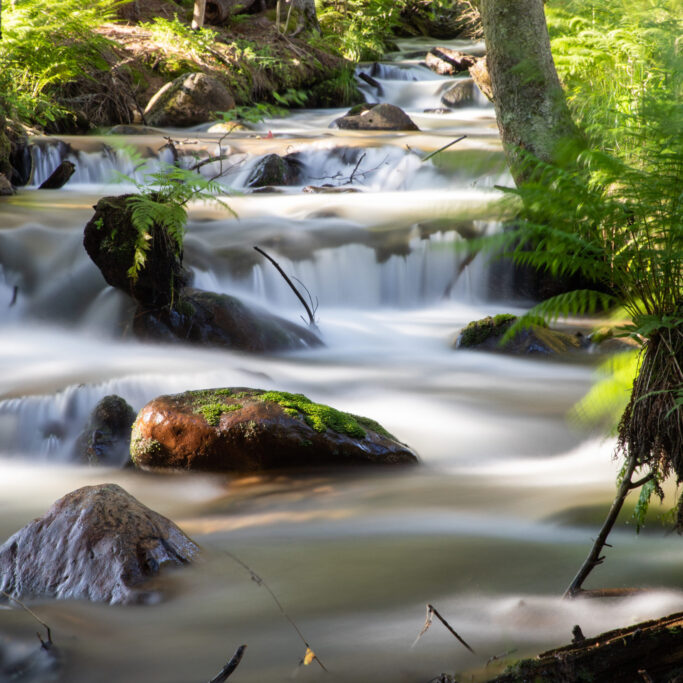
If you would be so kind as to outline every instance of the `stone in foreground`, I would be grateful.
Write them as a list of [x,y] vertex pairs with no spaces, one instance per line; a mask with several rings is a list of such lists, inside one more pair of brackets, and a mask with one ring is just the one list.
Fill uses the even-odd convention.
[[146,405],[140,412],[134,425],[131,443],[131,456],[137,467],[242,472],[280,469],[372,465],[413,464],[418,462],[416,455],[373,420],[342,412],[328,406],[314,403],[301,394],[245,388],[225,388],[194,391],[158,397]]
[[113,604],[136,604],[153,602],[159,598],[159,593],[139,588],[145,581],[156,575],[163,564],[182,565],[190,562],[199,552],[199,547],[172,522],[143,505],[115,483],[81,488],[68,494],[56,502],[44,516],[35,520],[8,539],[0,549],[0,590],[19,598],[26,597],[68,599],[82,599]]
[[415,131],[420,130],[417,126],[403,110],[396,106],[388,103],[381,103],[366,109],[362,107],[360,113],[355,114],[355,108],[342,117],[337,119],[333,122],[339,129],[354,130],[403,131]]

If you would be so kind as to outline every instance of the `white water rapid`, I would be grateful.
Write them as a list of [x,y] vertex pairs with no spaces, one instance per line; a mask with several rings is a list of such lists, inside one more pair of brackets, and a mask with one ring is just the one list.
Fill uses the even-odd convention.
[[[498,230],[503,210],[495,185],[509,183],[492,108],[478,97],[468,106],[437,114],[442,93],[453,81],[426,70],[414,55],[431,46],[407,40],[388,63],[370,68],[382,90],[363,85],[368,98],[402,105],[422,130],[418,133],[375,133],[328,128],[343,110],[303,110],[228,136],[203,130],[175,131],[183,165],[223,153],[226,208],[205,203],[192,205],[184,255],[199,287],[242,296],[296,322],[303,311],[281,277],[251,249],[256,244],[267,250],[319,300],[317,316],[326,347],[311,351],[263,356],[211,349],[142,344],[129,335],[133,307],[124,295],[109,288],[82,248],[83,229],[99,196],[130,190],[131,178],[117,184],[114,171],[143,179],[129,148],[156,165],[172,158],[162,135],[69,137],[36,140],[32,185],[0,203],[0,543],[66,493],[82,485],[116,481],[150,507],[173,519],[204,548],[204,559],[195,566],[168,572],[161,580],[169,599],[152,607],[118,608],[75,602],[31,601],[64,653],[64,681],[187,683],[211,679],[241,642],[249,645],[235,682],[311,681],[425,683],[440,673],[482,668],[489,658],[515,649],[514,658],[567,642],[576,623],[587,635],[683,609],[680,575],[683,549],[653,522],[639,537],[627,527],[614,532],[606,563],[591,576],[592,586],[654,586],[652,593],[614,602],[562,601],[560,597],[586,553],[614,491],[617,464],[611,460],[612,443],[584,434],[566,421],[567,411],[590,387],[593,363],[454,351],[450,345],[468,321],[524,307],[511,294],[504,270],[479,255],[458,276],[464,255],[454,247],[466,237]],[[420,454],[422,466],[411,470],[239,478],[219,475],[151,474],[84,466],[73,459],[74,442],[99,398],[115,392],[137,409],[159,394],[219,386],[248,386],[304,393],[315,400],[378,420]],[[295,155],[302,170],[299,185],[268,193],[252,193],[246,182],[259,159],[272,152]],[[333,677],[316,665],[299,666],[306,647],[270,597],[225,551],[236,555],[266,581]],[[0,610],[0,636],[35,638],[36,623],[22,610]],[[433,604],[478,653],[470,654],[437,623],[411,648],[423,624],[427,602]],[[78,172],[61,191],[36,190],[62,157],[74,160]],[[463,134],[468,137],[428,161],[422,158]],[[201,169],[209,177],[219,170],[216,162]],[[338,192],[303,191],[329,184]]]

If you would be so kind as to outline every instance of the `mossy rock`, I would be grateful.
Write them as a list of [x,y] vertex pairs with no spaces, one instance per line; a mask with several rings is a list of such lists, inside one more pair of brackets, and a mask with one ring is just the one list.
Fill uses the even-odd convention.
[[348,113],[344,116],[337,119],[332,123],[340,129],[351,130],[407,131],[418,131],[418,127],[402,109],[389,103],[380,103],[362,111],[356,115]]
[[556,330],[551,329],[541,323],[535,324],[518,332],[510,339],[501,344],[502,339],[507,331],[517,319],[515,315],[501,314],[471,322],[463,329],[457,338],[454,345],[456,349],[462,349],[483,350],[517,355],[534,354],[548,355],[553,354],[560,354],[570,351],[585,348],[586,340],[580,335],[572,335]]
[[340,411],[330,406],[314,402],[302,394],[238,387],[231,387],[187,392],[155,398],[141,410],[134,425],[131,446],[131,456],[136,466],[145,469],[167,468],[212,471],[251,471],[367,465],[411,464],[417,462],[416,455],[374,420]]

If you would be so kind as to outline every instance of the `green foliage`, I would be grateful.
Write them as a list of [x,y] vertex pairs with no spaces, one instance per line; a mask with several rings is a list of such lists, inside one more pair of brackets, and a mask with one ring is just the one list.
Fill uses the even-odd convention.
[[200,59],[209,52],[218,37],[216,32],[208,28],[192,29],[190,25],[179,20],[177,14],[171,20],[161,17],[155,17],[151,22],[139,24],[143,28],[149,30],[153,38],[165,52],[183,53],[195,59]]
[[336,432],[346,434],[355,438],[364,438],[366,433],[359,423],[358,419],[353,415],[339,411],[327,405],[314,403],[304,395],[272,391],[265,392],[258,397],[262,400],[274,402],[280,405],[293,417],[303,414],[305,422],[318,432],[324,432],[329,428]]
[[401,10],[406,6],[406,0],[334,0],[323,2],[318,14],[324,41],[347,58],[354,61],[378,59],[385,52],[394,30],[400,23]]
[[272,118],[285,116],[288,110],[269,103],[257,103],[252,106],[247,106],[237,105],[234,109],[224,112],[217,112],[223,121],[229,122],[234,121],[243,121],[251,123],[257,123],[266,118]]
[[[181,254],[187,220],[187,205],[192,200],[210,200],[230,208],[216,196],[225,192],[225,188],[213,180],[207,180],[198,173],[172,165],[165,165],[158,170],[144,173],[144,162],[141,162],[143,179],[139,181],[124,175],[122,179],[134,184],[139,192],[127,199],[131,210],[131,219],[137,233],[133,261],[128,271],[128,275],[132,280],[136,280],[140,271],[144,268],[153,237],[154,225],[162,229],[162,234],[170,241],[176,253]],[[140,158],[136,151],[128,150],[133,162],[140,162]]]
[[58,2],[47,0],[17,0],[12,3],[5,3],[2,9],[2,37],[0,53],[0,111],[25,122],[46,125],[68,116],[70,112],[59,101],[60,92],[65,85],[80,77],[88,76],[93,69],[108,69],[103,53],[109,48],[109,42],[91,29],[113,19],[115,8],[119,3],[114,0],[66,0]]
[[212,403],[199,406],[194,412],[203,416],[208,424],[212,426],[218,426],[221,417],[224,413],[233,412],[241,409],[243,405],[239,404]]

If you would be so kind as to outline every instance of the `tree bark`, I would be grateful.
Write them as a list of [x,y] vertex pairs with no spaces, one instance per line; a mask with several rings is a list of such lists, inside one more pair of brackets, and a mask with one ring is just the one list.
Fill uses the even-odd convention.
[[585,681],[612,681],[622,683],[643,683],[647,681],[678,681],[683,671],[683,613],[677,613],[667,617],[604,633],[594,638],[582,639],[570,645],[545,652],[535,658],[520,661],[511,670],[489,681],[489,683],[520,683],[524,681],[551,681],[559,683]]
[[544,162],[557,161],[565,142],[578,140],[578,132],[572,120],[558,76],[553,62],[542,0],[480,0],[479,5],[486,42],[488,70],[490,74],[497,120],[511,172],[518,185],[528,178],[529,168],[523,159],[530,154]]
[[203,27],[204,23],[206,6],[206,0],[195,0],[193,14],[193,18],[191,26],[192,30],[196,30]]

